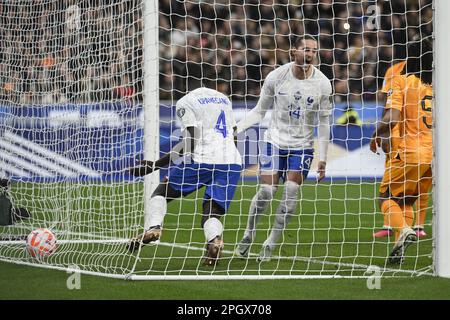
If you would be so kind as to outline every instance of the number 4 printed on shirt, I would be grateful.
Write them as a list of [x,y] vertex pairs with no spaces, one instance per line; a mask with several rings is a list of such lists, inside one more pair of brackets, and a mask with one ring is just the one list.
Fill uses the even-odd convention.
[[215,131],[222,133],[223,137],[226,138],[227,136],[226,120],[224,111],[222,109],[221,112],[218,118],[215,129],[217,130]]

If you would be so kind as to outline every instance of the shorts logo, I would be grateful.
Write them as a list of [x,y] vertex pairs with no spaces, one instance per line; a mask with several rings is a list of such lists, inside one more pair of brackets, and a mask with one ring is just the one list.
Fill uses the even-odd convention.
[[312,159],[308,157],[308,159],[307,157],[304,161],[304,167],[305,169],[309,169],[311,165],[311,161]]
[[185,112],[185,108],[181,108],[177,110],[177,115],[180,119],[181,118],[184,116]]
[[271,157],[267,155],[261,155],[260,157],[260,161],[261,165],[265,165],[270,163],[271,161]]
[[295,101],[299,101],[302,97],[301,93],[302,92],[298,91],[294,93],[294,97]]
[[391,96],[393,92],[393,91],[391,88],[387,93],[387,97]]

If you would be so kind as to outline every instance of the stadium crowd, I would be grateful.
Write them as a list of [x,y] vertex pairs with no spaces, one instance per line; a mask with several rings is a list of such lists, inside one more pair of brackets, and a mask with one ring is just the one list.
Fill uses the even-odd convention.
[[[431,0],[377,1],[311,0],[264,0],[234,1],[217,0],[211,3],[200,1],[161,0],[159,4],[160,70],[160,99],[176,99],[185,94],[188,84],[198,85],[200,80],[217,82],[219,90],[230,95],[232,100],[257,100],[263,79],[274,68],[289,61],[289,50],[293,35],[308,33],[319,38],[319,67],[332,82],[337,102],[359,102],[374,99],[386,70],[395,59],[404,59],[406,42],[415,34],[427,35],[432,33],[432,13]],[[140,101],[142,97],[143,20],[140,0],[126,0],[114,2],[105,0],[77,1],[34,0],[15,3],[0,2],[0,84],[0,103],[43,104],[71,102],[84,103],[129,100]]]

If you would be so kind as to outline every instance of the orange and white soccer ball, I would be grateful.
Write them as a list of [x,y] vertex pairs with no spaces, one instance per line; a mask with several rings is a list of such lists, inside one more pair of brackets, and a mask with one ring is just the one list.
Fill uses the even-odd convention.
[[56,237],[53,232],[47,229],[43,228],[39,228],[34,230],[28,235],[26,243],[26,247],[27,251],[32,257],[37,258],[41,258],[49,256],[56,251],[57,245],[56,241]]

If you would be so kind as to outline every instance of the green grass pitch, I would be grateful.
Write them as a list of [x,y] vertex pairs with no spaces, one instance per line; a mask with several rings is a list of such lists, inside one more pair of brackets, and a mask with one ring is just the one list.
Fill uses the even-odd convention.
[[[200,228],[202,191],[169,204],[161,244],[143,247],[138,258],[127,251],[124,243],[108,242],[111,238],[128,239],[140,230],[142,222],[142,184],[114,185],[99,187],[88,186],[54,185],[44,189],[38,185],[31,185],[26,189],[34,200],[34,217],[27,227],[51,227],[56,230],[59,240],[82,240],[75,243],[62,241],[57,252],[44,262],[60,266],[77,265],[89,271],[112,273],[122,275],[131,273],[138,275],[316,275],[337,276],[365,276],[368,266],[378,266],[382,273],[381,290],[368,290],[365,279],[346,279],[220,281],[220,290],[211,293],[209,281],[128,281],[81,275],[81,290],[70,290],[65,286],[69,273],[0,262],[0,299],[34,298],[175,299],[322,299],[376,299],[439,298],[450,299],[450,281],[430,276],[432,263],[432,246],[429,209],[427,231],[430,236],[409,249],[405,263],[400,266],[387,265],[386,258],[393,244],[387,239],[373,240],[372,231],[383,223],[375,200],[378,186],[373,182],[350,180],[317,184],[308,182],[302,187],[297,215],[293,217],[271,262],[258,264],[255,259],[273,221],[273,214],[281,196],[280,189],[272,207],[262,220],[249,259],[241,259],[233,255],[234,248],[244,232],[249,204],[257,188],[253,182],[239,187],[229,211],[223,220],[224,226],[225,251],[219,265],[214,268],[201,266],[205,236]],[[12,256],[21,261],[32,262],[23,249],[23,245],[10,246],[0,245],[0,256]],[[27,228],[2,228],[1,233],[24,233]],[[34,296],[28,286],[39,286],[40,296]],[[96,243],[83,242],[86,238],[97,239]],[[50,218],[55,222],[50,226],[44,224]],[[418,286],[428,288],[424,290],[412,290]],[[404,288],[399,294],[397,288]]]

